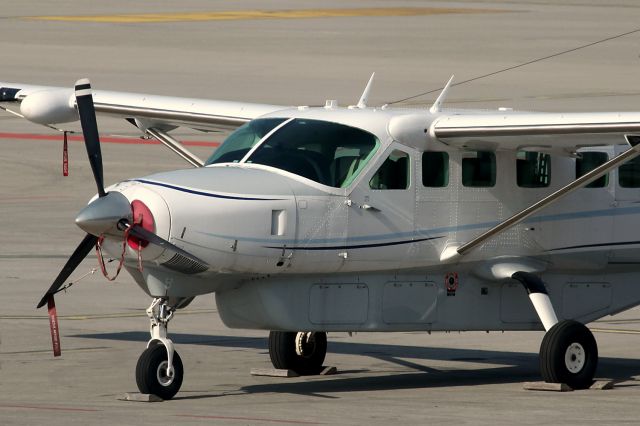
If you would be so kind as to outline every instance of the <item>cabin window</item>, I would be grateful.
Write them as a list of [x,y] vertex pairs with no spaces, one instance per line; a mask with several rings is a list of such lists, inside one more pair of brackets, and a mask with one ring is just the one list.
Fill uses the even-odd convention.
[[484,151],[479,151],[475,152],[467,152],[463,153],[462,166],[462,182],[465,187],[494,187],[496,180],[496,160],[494,152]]
[[[608,154],[604,152],[581,152],[576,160],[576,179],[584,175],[608,161]],[[608,175],[607,173],[584,187],[589,188],[600,188],[608,186]]]
[[640,157],[636,157],[629,161],[619,167],[618,171],[619,179],[619,183],[620,187],[627,188],[640,188]]
[[297,118],[283,125],[265,139],[245,161],[249,163],[264,165],[280,169],[328,186],[343,188],[349,185],[365,167],[376,152],[379,142],[376,136],[361,129],[332,122]]
[[238,128],[228,136],[222,145],[216,149],[206,162],[205,165],[220,163],[226,163],[239,162],[249,152],[251,148],[263,138],[268,133],[277,126],[286,120],[283,118],[266,118],[251,121]]
[[517,175],[517,186],[525,188],[539,188],[548,187],[550,183],[551,166],[550,155],[537,152],[527,152],[521,151],[517,153],[516,161]]
[[384,162],[370,180],[370,188],[381,190],[401,190],[409,188],[409,155],[402,151],[394,150]]
[[422,178],[423,186],[428,187],[445,187],[448,185],[449,177],[449,169],[448,165],[449,157],[448,153],[444,152],[424,152],[422,156]]

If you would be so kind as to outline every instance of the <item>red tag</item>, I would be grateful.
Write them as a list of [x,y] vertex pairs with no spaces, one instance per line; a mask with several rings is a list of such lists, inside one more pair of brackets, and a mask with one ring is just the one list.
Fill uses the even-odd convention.
[[48,301],[48,309],[50,324],[51,335],[52,339],[53,351],[54,357],[57,357],[61,355],[61,348],[57,314],[55,305],[54,296],[49,294]]
[[67,131],[63,132],[64,137],[63,146],[63,176],[68,176],[68,150]]

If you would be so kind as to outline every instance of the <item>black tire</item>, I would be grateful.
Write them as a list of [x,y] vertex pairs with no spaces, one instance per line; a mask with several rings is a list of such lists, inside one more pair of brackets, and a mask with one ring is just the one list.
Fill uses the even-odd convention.
[[183,379],[183,365],[179,354],[175,350],[173,357],[173,365],[175,373],[172,380],[162,375],[161,366],[166,367],[167,358],[167,351],[164,345],[160,344],[155,344],[146,349],[141,355],[138,360],[136,368],[136,380],[138,388],[142,394],[153,394],[165,400],[168,400],[174,397],[180,389]]
[[292,370],[301,375],[312,375],[319,374],[322,370],[327,348],[327,338],[325,332],[315,332],[312,337],[304,347],[301,355],[298,354],[296,348],[296,340],[297,332],[288,332],[272,331],[269,335],[269,352],[272,364],[275,368]]
[[564,383],[575,389],[585,389],[592,385],[598,361],[598,353],[597,344],[590,330],[581,323],[571,320],[565,320],[554,325],[545,335],[541,344],[539,357],[541,374],[545,381],[551,383]]

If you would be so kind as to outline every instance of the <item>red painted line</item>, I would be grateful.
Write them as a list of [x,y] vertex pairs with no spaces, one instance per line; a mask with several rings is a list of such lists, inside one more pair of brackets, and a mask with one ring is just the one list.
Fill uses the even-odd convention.
[[94,409],[77,408],[63,407],[38,406],[26,405],[12,405],[0,404],[0,408],[10,408],[39,410],[58,411],[81,412],[99,412],[104,410]]
[[[26,133],[8,133],[0,133],[0,139],[40,140],[55,141],[63,140],[61,135],[36,134]],[[100,139],[101,143],[127,144],[144,145],[160,145],[160,143],[154,139],[147,139],[107,136],[101,136]],[[184,141],[182,145],[191,146],[216,147],[220,145],[220,142],[208,141]],[[83,142],[84,138],[80,136],[69,135],[67,140],[75,142]]]
[[194,415],[193,415],[188,414],[174,415],[174,417],[179,417],[197,419],[227,420],[234,420],[256,422],[268,422],[290,424],[315,425],[323,424],[323,423],[293,420],[272,419],[266,418],[239,417],[223,416]]

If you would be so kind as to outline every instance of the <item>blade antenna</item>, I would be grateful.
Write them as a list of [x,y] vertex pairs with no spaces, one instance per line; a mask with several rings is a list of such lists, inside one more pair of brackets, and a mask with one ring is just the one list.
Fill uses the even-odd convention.
[[371,90],[372,84],[375,74],[375,72],[373,72],[360,98],[357,104],[357,108],[363,109],[367,107],[367,103],[369,95]]
[[452,75],[442,90],[442,91],[434,103],[429,110],[432,113],[436,113],[441,112],[441,108],[443,103],[446,98],[447,93],[455,76],[456,75]]

